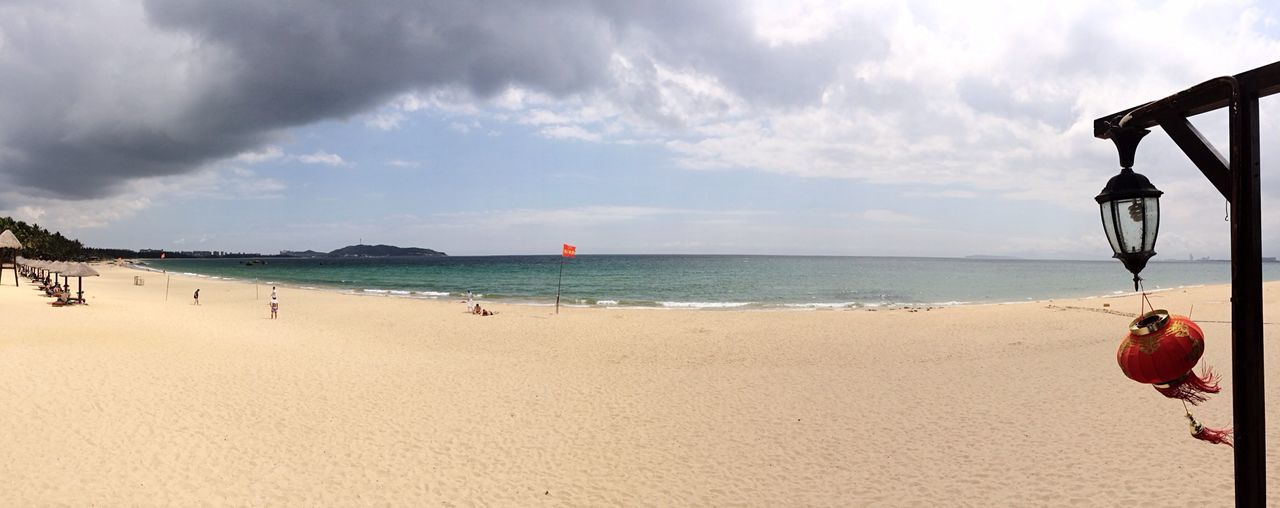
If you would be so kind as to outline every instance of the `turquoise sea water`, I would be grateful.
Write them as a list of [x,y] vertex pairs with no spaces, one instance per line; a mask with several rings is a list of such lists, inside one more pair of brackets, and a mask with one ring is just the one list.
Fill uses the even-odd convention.
[[[1103,296],[1133,291],[1130,276],[1118,261],[1070,261],[868,257],[623,255],[586,255],[564,262],[562,304],[670,308],[858,308],[904,305],[951,305],[969,303],[1012,302],[1069,297]],[[289,286],[337,290],[362,294],[420,298],[456,298],[470,290],[486,300],[531,304],[553,304],[560,267],[560,256],[489,256],[481,257],[297,259],[266,259],[266,264],[246,265],[246,260],[168,260],[147,262],[152,269]],[[1147,290],[1230,282],[1230,265],[1226,262],[1152,262],[1143,273]],[[1264,274],[1269,281],[1280,277],[1279,263],[1264,264]]]

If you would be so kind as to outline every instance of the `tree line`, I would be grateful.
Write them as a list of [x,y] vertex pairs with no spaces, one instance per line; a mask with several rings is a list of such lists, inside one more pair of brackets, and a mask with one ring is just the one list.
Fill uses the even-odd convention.
[[[255,253],[216,251],[165,251],[153,249],[134,250],[86,247],[80,241],[63,236],[60,232],[51,232],[34,223],[30,224],[10,217],[0,217],[0,233],[6,229],[11,230],[24,246],[19,255],[32,259],[67,261],[88,261],[119,258],[140,259],[158,259],[163,253],[169,258],[230,258],[273,257]],[[4,257],[9,258],[7,252]]]
[[51,232],[41,227],[37,224],[29,224],[23,221],[15,220],[10,217],[0,217],[0,232],[7,229],[12,231],[22,244],[23,248],[20,255],[33,259],[64,260],[85,260],[88,256],[85,248],[80,241],[63,236],[60,232]]

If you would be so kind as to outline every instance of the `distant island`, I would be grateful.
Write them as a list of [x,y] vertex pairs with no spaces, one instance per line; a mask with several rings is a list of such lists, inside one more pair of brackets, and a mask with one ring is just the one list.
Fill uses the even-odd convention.
[[[1208,257],[1204,257],[1196,258],[1192,255],[1188,255],[1188,261],[1197,262],[1227,262],[1231,261],[1230,258],[1226,259],[1212,259]],[[1259,259],[1264,263],[1268,262],[1273,263],[1278,261],[1276,257],[1268,257],[1264,256]]]
[[969,255],[964,257],[965,259],[988,260],[1017,260],[1022,258],[1020,258],[1010,256],[988,255]]
[[280,257],[301,257],[305,258],[326,257],[381,257],[404,256],[447,256],[446,253],[431,249],[412,247],[400,247],[388,245],[366,245],[361,244],[343,247],[326,253],[311,250],[301,251],[281,251]]
[[182,251],[151,249],[134,250],[118,249],[83,248],[80,258],[91,259],[109,259],[114,258],[147,259],[248,259],[275,258],[342,258],[365,257],[445,257],[446,253],[431,249],[412,247],[401,247],[386,245],[366,245],[360,244],[347,246],[328,252],[321,252],[312,250],[296,251],[281,251],[277,254],[266,254],[251,252],[213,251]]

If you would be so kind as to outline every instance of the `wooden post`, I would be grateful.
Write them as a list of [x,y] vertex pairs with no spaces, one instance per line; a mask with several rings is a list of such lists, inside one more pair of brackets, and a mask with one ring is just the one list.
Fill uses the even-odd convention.
[[[19,286],[18,273],[16,260],[17,254],[16,248],[11,256],[12,267],[14,274],[14,281],[15,287]],[[4,281],[3,280],[3,267],[4,265],[3,258],[0,258],[0,282]],[[8,248],[3,250],[9,250]]]
[[1232,190],[1231,209],[1232,283],[1232,372],[1236,506],[1264,506],[1266,474],[1265,415],[1263,352],[1263,305],[1261,253],[1261,225],[1258,91],[1250,87],[1242,87],[1230,106],[1230,161]]
[[556,307],[555,313],[558,315],[559,303],[560,305],[561,287],[562,279],[563,275],[564,255],[562,254],[560,258],[560,266],[558,282],[557,288]]

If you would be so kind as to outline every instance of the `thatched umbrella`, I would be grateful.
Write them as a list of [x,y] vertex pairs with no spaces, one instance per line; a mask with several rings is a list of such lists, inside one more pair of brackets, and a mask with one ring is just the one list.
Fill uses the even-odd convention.
[[78,280],[78,285],[77,300],[84,304],[82,286],[82,277],[87,276],[99,276],[100,274],[90,266],[84,263],[76,263],[62,272],[64,277],[76,276]]
[[39,260],[35,262],[40,272],[41,277],[40,277],[42,281],[47,281],[52,272],[48,269],[53,263],[47,260]]
[[41,280],[48,279],[51,272],[49,268],[52,262],[45,260],[38,260],[36,265],[41,272]]
[[[22,244],[12,232],[13,231],[7,229],[0,233],[0,250],[13,250],[13,254],[16,258],[17,251],[22,249]],[[16,259],[12,266],[15,278],[15,286],[18,286],[17,269]],[[4,258],[0,256],[0,282],[3,277]]]
[[25,268],[24,274],[29,277],[33,277],[37,273],[36,268],[34,264],[35,260],[30,259],[23,257],[19,257],[19,262],[21,266]]
[[[70,267],[70,264],[62,261],[56,261],[54,262],[50,262],[47,266],[48,270],[55,273],[55,286],[59,286],[58,280],[58,276],[63,272]],[[66,284],[69,288],[69,283],[64,276],[63,280],[63,284]],[[64,288],[64,291],[69,290],[68,288]]]

